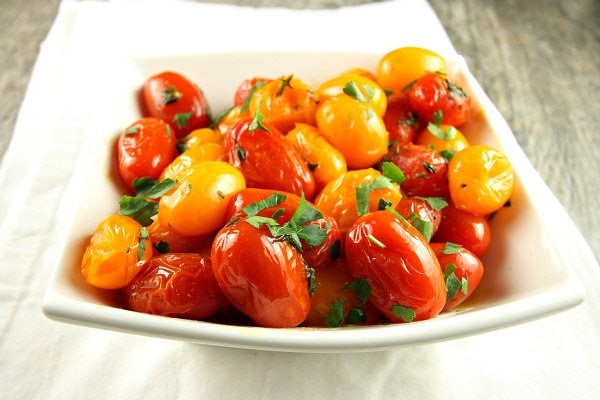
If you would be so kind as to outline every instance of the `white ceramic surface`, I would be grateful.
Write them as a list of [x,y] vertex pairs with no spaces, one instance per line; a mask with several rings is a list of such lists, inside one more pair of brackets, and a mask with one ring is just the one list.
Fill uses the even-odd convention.
[[471,300],[457,311],[442,315],[432,320],[404,324],[328,329],[297,328],[279,329],[233,326],[147,315],[119,308],[116,294],[88,287],[79,276],[79,264],[85,245],[98,222],[118,209],[119,194],[112,171],[114,140],[121,130],[140,117],[136,94],[145,77],[166,69],[181,72],[202,87],[215,114],[230,106],[235,88],[243,79],[254,76],[276,77],[292,73],[313,87],[327,78],[355,66],[374,70],[381,54],[320,52],[249,53],[221,53],[120,60],[111,73],[113,77],[91,112],[76,170],[59,213],[65,224],[65,234],[60,240],[61,251],[45,294],[43,310],[49,318],[80,325],[221,346],[282,351],[319,352],[370,351],[451,339],[505,327],[565,310],[580,303],[584,297],[583,287],[572,272],[570,264],[586,259],[577,257],[578,251],[589,252],[587,245],[568,216],[526,158],[506,123],[469,71],[461,56],[449,57],[449,75],[473,97],[472,117],[461,130],[472,143],[488,144],[508,154],[516,172],[516,185],[510,207],[503,208],[491,220],[493,242],[484,258],[485,272],[482,282]]

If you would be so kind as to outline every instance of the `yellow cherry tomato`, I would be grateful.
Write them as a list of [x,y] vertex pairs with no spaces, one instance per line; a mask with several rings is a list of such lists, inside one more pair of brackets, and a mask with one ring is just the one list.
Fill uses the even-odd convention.
[[226,158],[224,147],[222,144],[212,143],[207,143],[197,144],[184,152],[177,157],[164,169],[160,176],[160,181],[169,178],[177,180],[179,175],[193,164],[203,161],[224,161]]
[[347,171],[347,166],[343,155],[324,138],[315,127],[305,124],[296,124],[295,128],[288,132],[284,139],[292,144],[302,156],[312,171],[315,179],[315,192],[318,193],[327,183],[343,174]]
[[369,167],[378,162],[387,151],[388,145],[388,133],[381,117],[368,105],[345,96],[338,96],[328,99],[317,111],[316,117],[318,129],[327,140],[331,144],[341,152],[346,160],[349,169],[360,169]]
[[96,287],[106,289],[116,289],[124,287],[132,281],[144,264],[152,255],[152,246],[147,229],[130,217],[119,215],[110,215],[99,224],[92,236],[83,256],[80,268],[84,280],[89,284]]
[[226,162],[216,161],[204,161],[192,165],[183,171],[178,177],[176,186],[159,200],[158,221],[171,227],[176,231],[184,235],[200,235],[212,232],[221,227],[224,223],[225,212],[231,196],[245,188],[245,179],[239,170]]
[[382,57],[379,64],[377,74],[377,81],[382,88],[387,89],[403,90],[407,85],[428,73],[438,72],[446,75],[446,63],[443,57],[436,53],[430,50],[416,47],[404,47],[393,50]]
[[223,134],[216,130],[209,128],[201,128],[193,131],[180,141],[184,148],[188,149],[203,143],[208,143],[223,144]]
[[321,100],[326,100],[332,97],[342,95],[350,97],[368,104],[381,116],[385,113],[387,106],[387,97],[384,91],[377,83],[366,77],[356,74],[350,74],[346,73],[322,83],[317,90],[317,94]]
[[374,82],[376,82],[376,76],[372,72],[362,68],[352,68],[342,73],[343,74],[361,75],[369,79]]
[[264,121],[268,123],[284,134],[293,128],[295,123],[306,123],[311,125],[315,125],[315,113],[318,106],[318,98],[310,89],[310,88],[299,79],[291,75],[273,80],[267,83],[255,91],[249,103],[249,114],[255,116],[260,107],[260,112],[264,117]]
[[415,144],[422,145],[432,148],[438,152],[447,151],[454,153],[458,152],[469,146],[468,141],[461,131],[449,125],[443,124],[438,127],[433,126],[422,131],[416,139]]
[[[332,181],[328,183],[315,200],[315,205],[325,213],[335,218],[341,231],[346,233],[359,217],[356,189],[363,184],[371,184],[379,177],[383,175],[380,172],[371,168],[366,169],[349,171]],[[391,188],[384,187],[371,190],[369,194],[368,212],[372,212],[378,210],[380,199],[383,199],[390,203],[394,209],[402,197],[400,190],[397,184],[391,183]]]
[[506,203],[512,194],[514,177],[512,165],[504,154],[492,148],[481,145],[473,145],[455,154],[448,165],[448,174],[450,194],[452,200],[456,207],[473,214],[483,216],[498,210]]

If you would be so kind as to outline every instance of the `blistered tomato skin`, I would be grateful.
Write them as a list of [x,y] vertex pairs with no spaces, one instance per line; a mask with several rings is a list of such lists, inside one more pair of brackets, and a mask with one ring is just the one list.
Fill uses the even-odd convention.
[[137,178],[148,177],[152,179],[158,178],[164,168],[168,166],[178,155],[175,138],[168,124],[156,118],[143,118],[130,125],[119,137],[117,143],[117,159],[119,174],[124,184],[133,192],[132,182]]
[[104,289],[118,289],[127,285],[140,271],[145,262],[152,256],[152,243],[149,237],[144,237],[142,224],[126,216],[112,215],[100,222],[92,236],[83,256],[80,268],[84,280],[90,285]]
[[484,268],[480,259],[470,251],[462,247],[449,254],[445,254],[444,250],[446,243],[431,243],[430,245],[438,258],[442,270],[445,271],[451,265],[455,267],[453,271],[455,277],[464,287],[464,292],[462,287],[455,292],[454,296],[448,299],[444,307],[443,312],[451,310],[460,304],[470,296],[478,286],[482,278],[484,272]]
[[381,87],[385,89],[403,90],[412,82],[420,78],[427,73],[436,72],[446,74],[446,62],[440,55],[430,50],[416,47],[402,47],[394,50],[384,55],[380,61],[377,73],[377,80]]
[[178,180],[174,188],[161,197],[159,204],[158,217],[161,224],[166,225],[183,235],[191,236],[208,234],[217,230],[225,223],[225,214],[230,198],[236,193],[245,188],[245,182],[244,177],[238,169],[224,162],[216,161],[204,161],[192,165],[177,176]]
[[280,132],[271,126],[264,125],[266,129],[259,128],[255,129],[250,129],[253,120],[245,117],[232,126],[225,139],[225,150],[227,154],[229,163],[236,167],[243,173],[248,187],[252,187],[286,191],[299,195],[303,193],[307,199],[311,199],[314,193],[315,187],[314,178],[309,168],[293,145],[285,140]]
[[[437,258],[429,245],[418,231],[410,225],[405,225],[388,211],[376,211],[360,218],[348,233],[345,243],[345,250],[350,270],[354,277],[366,279],[369,283],[372,291],[371,301],[391,322],[408,322],[428,319],[437,316],[443,309],[447,294],[442,272]],[[396,309],[400,307],[412,310],[414,318],[407,320],[400,316]]]
[[143,269],[125,289],[125,298],[129,308],[135,311],[160,315],[191,319],[203,319],[211,316],[228,305],[227,300],[216,282],[209,257],[191,253],[171,253],[153,257],[146,264]]
[[448,165],[446,159],[434,150],[427,147],[408,143],[410,144],[394,144],[386,155],[385,160],[392,162],[402,170],[406,178],[401,185],[403,191],[409,196],[432,197],[448,197]]
[[483,256],[488,249],[491,239],[491,230],[486,218],[481,216],[476,216],[458,209],[452,204],[448,204],[442,211],[442,217],[437,231],[432,240],[438,242],[450,242],[462,245],[479,257]]
[[304,321],[310,308],[310,297],[304,264],[301,254],[287,242],[275,240],[265,228],[258,229],[249,224],[246,220],[241,219],[223,228],[217,234],[212,247],[211,258],[216,279],[223,292],[233,305],[251,318],[258,326],[278,328],[295,327]]
[[181,138],[196,129],[207,127],[211,121],[208,103],[201,89],[181,74],[169,70],[152,76],[146,80],[143,89],[143,95],[145,110],[149,116],[161,119],[170,124],[174,130],[176,138]]

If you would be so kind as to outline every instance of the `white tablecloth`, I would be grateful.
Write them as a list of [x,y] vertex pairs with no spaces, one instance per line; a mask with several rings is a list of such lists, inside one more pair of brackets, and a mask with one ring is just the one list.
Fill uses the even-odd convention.
[[341,50],[367,49],[384,52],[409,42],[447,53],[454,49],[434,14],[425,1],[398,1],[321,11],[246,8],[190,2],[144,1],[78,2],[64,1],[50,33],[42,47],[11,143],[0,170],[0,399],[100,399],[177,398],[235,399],[322,398],[340,399],[369,398],[468,399],[475,398],[596,399],[600,390],[600,272],[596,269],[575,271],[586,285],[587,297],[581,306],[554,316],[517,326],[462,339],[383,352],[348,354],[301,354],[253,351],[204,346],[86,328],[50,321],[42,315],[41,303],[62,228],[56,213],[74,165],[86,121],[92,110],[100,81],[93,78],[110,70],[107,56],[114,53],[111,43],[119,42],[119,52],[178,54],[193,48],[209,51],[244,49],[250,40],[254,49],[327,49],[334,45]]

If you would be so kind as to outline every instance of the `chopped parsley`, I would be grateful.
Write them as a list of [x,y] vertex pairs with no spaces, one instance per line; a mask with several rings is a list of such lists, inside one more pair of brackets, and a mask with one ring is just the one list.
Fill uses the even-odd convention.
[[446,207],[448,204],[446,200],[444,198],[440,197],[417,197],[418,199],[426,201],[433,209],[439,211]]
[[173,118],[173,120],[176,124],[179,129],[183,129],[187,126],[192,115],[192,114],[191,110],[190,112],[180,113],[175,114]]
[[444,270],[444,277],[447,290],[447,297],[446,302],[450,301],[462,287],[464,285],[459,281],[454,272],[456,268],[456,264],[450,263],[452,264],[448,264]]
[[119,214],[131,217],[144,226],[148,226],[153,222],[152,217],[158,213],[158,203],[151,200],[156,200],[170,190],[176,183],[173,179],[168,178],[160,182],[144,177],[145,178],[135,179],[132,184],[137,196],[122,196],[119,202]]
[[411,213],[408,218],[412,223],[412,224],[422,235],[428,243],[430,241],[433,234],[433,223],[430,221],[422,219],[415,213]]
[[347,319],[347,323],[350,324],[361,324],[365,322],[366,317],[365,313],[362,309],[357,307],[354,307],[349,310]]
[[258,105],[257,110],[251,123],[248,128],[248,131],[252,132],[253,131],[259,129],[269,132],[271,131],[263,125],[262,126],[262,121],[263,121],[265,117],[260,113],[260,109],[262,105],[262,100],[261,100]]
[[355,292],[359,300],[362,304],[366,303],[371,294],[371,288],[367,280],[362,278],[359,278],[347,284],[344,290],[351,290]]
[[129,135],[134,134],[138,134],[139,132],[139,128],[136,126],[131,126],[125,130],[125,134]]
[[240,109],[240,112],[245,112],[248,108],[251,100],[253,96],[257,89],[258,89],[265,85],[265,81],[259,81],[251,88],[242,105]]
[[384,176],[388,178],[393,182],[398,184],[402,184],[406,178],[403,172],[397,165],[393,163],[385,160],[382,164],[382,172]]
[[280,79],[281,83],[276,93],[276,97],[282,95],[286,87],[292,87],[291,85],[291,81],[293,78],[293,74],[291,74],[286,77],[287,78],[282,78]]
[[441,252],[443,254],[452,254],[456,253],[460,251],[462,247],[461,245],[450,242],[446,242]]
[[369,102],[372,98],[374,94],[373,89],[369,85],[365,84],[361,85],[363,89],[367,96],[364,95],[357,84],[353,81],[349,81],[342,90],[347,95],[361,102],[365,103]]
[[176,102],[181,98],[184,96],[182,94],[175,86],[171,85],[162,91],[163,93],[163,101],[165,105],[171,104]]
[[384,248],[386,247],[384,243],[381,242],[381,241],[371,234],[369,234],[366,236],[368,240],[375,244],[377,246],[383,249]]
[[394,315],[398,318],[400,318],[405,322],[412,322],[416,316],[416,313],[412,308],[404,306],[398,305],[392,305],[392,311]]
[[140,227],[139,230],[140,235],[139,237],[139,241],[137,255],[137,259],[139,262],[142,258],[144,254],[146,247],[146,243],[149,239],[149,233],[146,227]]
[[153,244],[153,247],[161,254],[169,253],[170,251],[170,246],[168,242],[164,241],[159,241],[157,244]]
[[343,324],[344,320],[344,303],[342,299],[335,299],[331,304],[329,312],[324,319],[325,324],[330,328],[339,327]]

